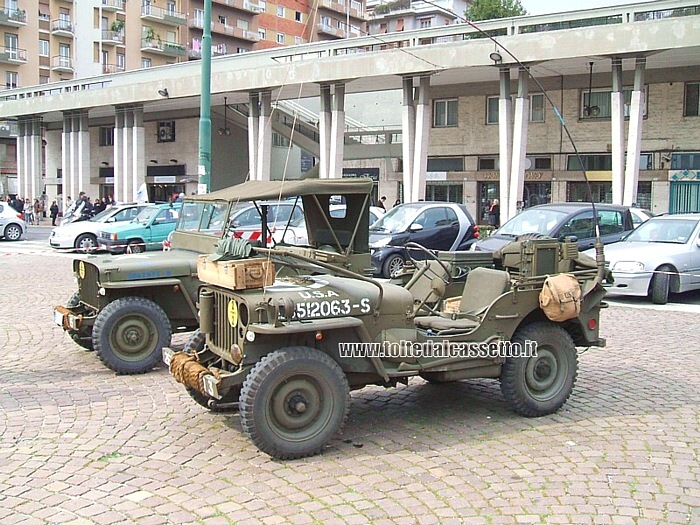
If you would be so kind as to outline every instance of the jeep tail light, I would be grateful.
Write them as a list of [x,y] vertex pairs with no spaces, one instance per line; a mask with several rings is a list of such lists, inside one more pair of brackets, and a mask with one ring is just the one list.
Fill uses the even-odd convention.
[[590,318],[587,324],[589,329],[592,330],[593,330],[596,328],[597,324],[596,319],[594,318]]

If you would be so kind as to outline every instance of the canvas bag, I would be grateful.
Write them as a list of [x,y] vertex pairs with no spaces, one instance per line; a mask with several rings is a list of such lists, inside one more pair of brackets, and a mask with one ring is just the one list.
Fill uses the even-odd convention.
[[549,319],[556,322],[560,322],[575,318],[579,315],[581,302],[581,289],[578,281],[574,275],[564,273],[547,277],[539,296],[539,302],[541,308]]

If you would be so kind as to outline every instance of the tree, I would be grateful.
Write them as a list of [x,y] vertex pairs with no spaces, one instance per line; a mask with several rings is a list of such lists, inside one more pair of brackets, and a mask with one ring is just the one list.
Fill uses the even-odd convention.
[[520,16],[528,13],[523,7],[520,0],[471,0],[465,14],[468,20],[475,21],[505,18],[515,16]]

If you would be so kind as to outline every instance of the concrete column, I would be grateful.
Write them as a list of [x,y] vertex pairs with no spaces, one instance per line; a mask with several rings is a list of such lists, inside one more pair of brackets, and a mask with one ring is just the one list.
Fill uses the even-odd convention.
[[644,95],[644,85],[646,58],[643,57],[636,60],[634,87],[632,94],[630,112],[628,138],[628,146],[624,186],[623,205],[629,206],[636,202],[637,198],[637,192],[642,135],[643,125],[643,116],[645,104]]
[[125,202],[123,191],[123,139],[124,117],[124,110],[121,108],[116,108],[115,113],[115,122],[114,137],[113,154],[114,176],[114,198],[119,202]]
[[611,119],[612,137],[611,136],[612,152],[612,204],[622,204],[623,200],[625,157],[624,130],[625,123],[624,108],[624,99],[622,75],[623,71],[621,58],[613,58],[612,65]]
[[272,118],[271,91],[265,91],[260,93],[260,111],[258,129],[259,136],[257,162],[257,180],[262,180],[269,181],[271,173],[272,126],[271,116]]
[[331,86],[327,84],[322,84],[320,88],[319,134],[320,149],[319,174],[319,178],[329,178],[330,160],[331,115]]
[[328,178],[342,178],[342,173],[344,150],[345,113],[344,109],[345,93],[345,85],[342,83],[335,84],[332,102],[331,127]]
[[143,120],[143,106],[136,106],[130,110],[132,114],[133,118],[132,122],[133,124],[131,136],[132,136],[132,162],[133,200],[137,201],[137,193],[142,184],[146,182],[145,151],[145,134]]
[[20,117],[17,122],[18,128],[16,159],[17,163],[17,189],[19,197],[24,198],[27,194],[28,190],[26,168],[28,164],[27,130],[26,132],[27,124],[26,118]]
[[122,188],[123,202],[134,202],[136,189],[133,188],[133,184],[132,171],[133,165],[130,161],[130,157],[133,147],[133,139],[131,129],[133,125],[133,113],[127,108],[124,109],[124,124],[122,130],[122,168],[121,179],[123,184]]
[[72,185],[72,179],[69,172],[70,161],[69,148],[69,140],[72,123],[69,112],[63,112],[63,124],[61,136],[61,164],[63,195],[62,210],[65,211],[68,205],[67,198],[70,196],[72,200],[77,198],[77,196]]
[[415,115],[414,96],[413,77],[403,77],[403,100],[402,123],[402,142],[403,164],[403,202],[411,202],[413,163],[413,148],[415,137]]
[[73,199],[76,201],[80,191],[82,191],[82,187],[79,180],[78,167],[78,157],[77,131],[79,123],[75,112],[71,112],[69,117],[71,121],[71,128],[68,137],[68,154],[69,162],[68,167],[71,184],[71,190],[73,195]]
[[504,224],[511,216],[509,213],[510,174],[511,170],[513,141],[512,140],[512,104],[510,86],[510,68],[503,66],[500,70],[499,126],[499,203],[500,213],[499,224]]
[[418,94],[416,106],[415,143],[414,149],[412,181],[411,202],[413,202],[425,199],[425,192],[429,134],[431,123],[430,76],[424,76],[419,78]]
[[75,155],[75,170],[78,183],[78,191],[85,191],[93,200],[100,196],[94,192],[94,188],[90,184],[90,149],[88,119],[88,111],[75,111],[73,118],[76,148]]
[[18,191],[21,198],[28,198],[32,200],[41,196],[43,189],[43,180],[42,129],[40,117],[26,117],[18,119],[17,158]]
[[516,101],[514,120],[513,146],[510,188],[508,196],[508,217],[514,217],[517,213],[518,202],[522,202],[523,198],[524,176],[526,156],[527,136],[527,129],[529,110],[528,83],[528,73],[524,68],[520,68],[518,83],[518,95]]
[[258,130],[260,112],[259,109],[260,100],[259,93],[251,92],[249,96],[248,134],[249,172],[248,176],[249,180],[257,180],[258,149],[257,147],[259,140],[259,128]]

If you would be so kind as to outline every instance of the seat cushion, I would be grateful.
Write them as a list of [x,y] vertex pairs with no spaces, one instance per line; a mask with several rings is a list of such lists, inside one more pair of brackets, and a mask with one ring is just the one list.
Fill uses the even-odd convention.
[[478,326],[479,322],[473,319],[464,318],[460,319],[454,319],[437,316],[422,316],[420,317],[416,317],[414,321],[416,326],[426,330],[430,329],[436,332],[440,332],[444,330],[470,330]]

